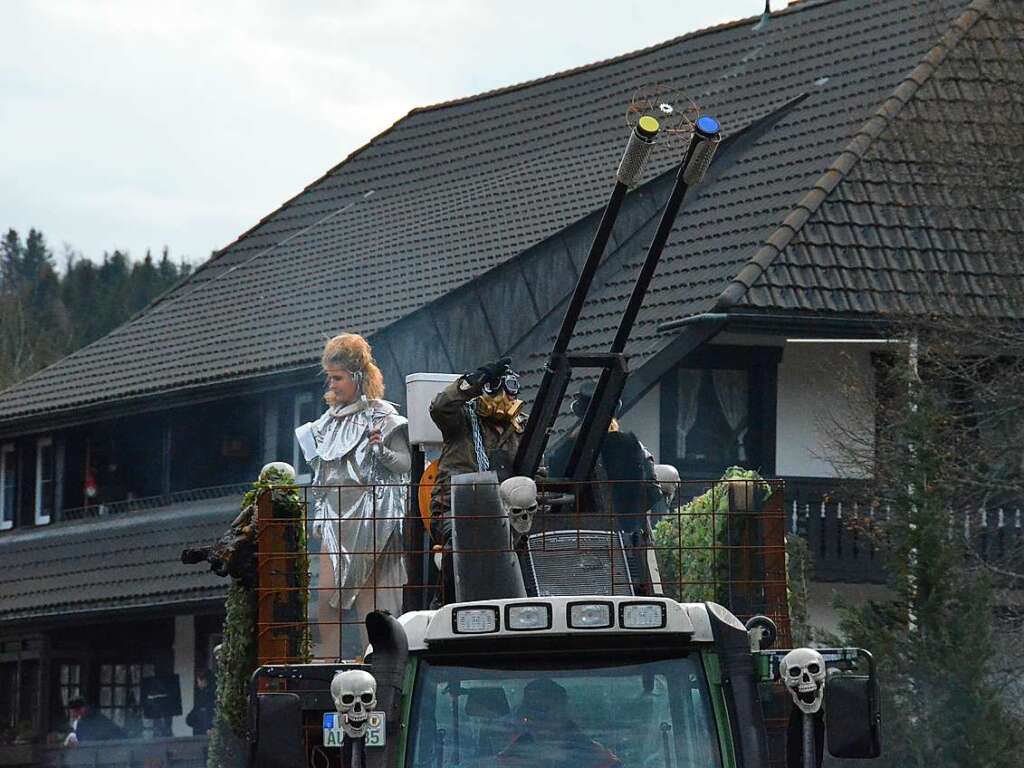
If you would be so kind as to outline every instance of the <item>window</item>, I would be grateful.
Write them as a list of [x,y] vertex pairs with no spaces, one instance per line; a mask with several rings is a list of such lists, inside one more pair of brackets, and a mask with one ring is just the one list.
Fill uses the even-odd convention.
[[425,661],[419,668],[407,761],[409,768],[432,768],[439,765],[487,766],[506,762],[516,765],[577,765],[581,768],[613,762],[612,753],[626,766],[721,766],[718,741],[708,688],[696,653],[676,658],[642,658],[618,653],[619,658],[581,653],[569,659],[502,657],[474,660],[474,666],[461,666]]
[[36,463],[35,504],[35,524],[40,525],[48,524],[55,509],[56,503],[56,454],[52,437],[44,437],[37,440]]
[[142,719],[141,690],[142,679],[154,676],[154,666],[150,664],[132,663],[128,664],[112,663],[104,663],[99,666],[99,697],[98,702],[101,713],[126,730],[129,735],[141,732],[143,725]]
[[[13,739],[14,731],[18,721],[18,666],[16,662],[0,663],[0,743],[7,743]],[[8,734],[11,738],[5,738]]]
[[14,444],[0,445],[0,531],[12,528],[15,522],[17,487],[17,455]]
[[81,664],[71,662],[59,664],[59,671],[58,675],[61,710],[65,710],[71,700],[82,695],[81,680]]
[[38,659],[23,659],[19,661],[0,663],[0,744],[10,743],[20,739],[31,738],[38,728],[38,717],[40,677],[40,664]]
[[682,476],[691,479],[710,479],[719,477],[726,468],[736,465],[770,474],[774,471],[774,456],[777,370],[780,353],[777,348],[740,347],[719,345],[688,357],[686,366],[670,371],[661,381],[661,457],[679,469]]
[[697,467],[723,468],[733,465],[747,466],[751,452],[748,443],[750,429],[749,374],[747,370],[721,369],[681,369],[677,376],[676,457],[681,463]]
[[[317,404],[313,394],[308,391],[294,394],[293,403],[293,427],[296,428],[305,423],[315,420],[319,414],[317,412]],[[304,458],[297,440],[293,438],[293,465],[296,470],[298,483],[311,482],[312,474],[311,468]]]

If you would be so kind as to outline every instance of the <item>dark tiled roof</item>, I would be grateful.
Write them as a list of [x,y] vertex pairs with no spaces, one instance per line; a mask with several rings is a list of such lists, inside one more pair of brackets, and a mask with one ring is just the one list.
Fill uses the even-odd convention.
[[[634,54],[514,88],[411,113],[228,247],[185,283],[123,327],[0,396],[0,422],[255,375],[314,363],[325,336],[344,328],[370,335],[550,237],[604,204],[625,135],[622,113],[631,93],[641,82],[668,81],[681,88],[733,132],[805,91],[811,96],[750,145],[688,204],[675,228],[633,337],[631,352],[646,356],[665,342],[655,334],[658,323],[705,309],[825,171],[870,115],[934,44],[962,2],[909,4],[904,0],[844,0],[840,2],[802,3],[773,16],[767,27],[755,32],[753,19],[698,33]],[[602,346],[633,278],[626,268],[600,288],[580,326],[582,346]],[[678,158],[678,149],[661,147],[647,171],[649,180],[667,171]]]
[[57,616],[221,600],[226,590],[226,580],[212,575],[205,565],[185,566],[179,561],[182,548],[210,544],[222,535],[238,512],[238,498],[176,506],[173,511],[130,513],[101,521],[91,520],[5,534],[0,539],[0,556],[4,565],[0,572],[0,623]]
[[[754,130],[714,162],[712,178],[683,206],[632,334],[629,349],[633,370],[667,347],[674,335],[657,332],[661,323],[731,305],[721,299],[726,289],[741,288],[731,297],[733,306],[745,296],[746,284],[734,282],[737,275],[748,275],[750,265],[762,262],[754,277],[777,255],[807,218],[809,199],[818,203],[825,197],[824,182],[831,181],[830,192],[842,177],[835,167],[850,169],[847,147],[865,145],[865,123],[875,127],[874,113],[895,94],[904,94],[909,76],[920,77],[919,62],[934,55],[935,45],[963,6],[947,5],[945,15],[910,15],[906,6],[877,3],[856,8],[856,22],[847,27],[842,41],[824,36],[819,50],[816,40],[805,41],[791,54],[815,65],[808,78],[809,97],[793,110],[783,111],[768,129]],[[624,265],[608,271],[592,294],[573,342],[579,351],[597,351],[607,347],[649,242],[649,232],[638,235],[623,257]],[[525,384],[530,395],[551,342],[550,328],[544,336],[528,339],[519,349],[533,358]],[[864,310],[823,301],[815,310],[856,312]],[[786,287],[791,295],[806,288],[797,281]],[[811,261],[831,254],[813,250],[806,255]],[[765,308],[788,309],[790,305],[766,301]],[[876,14],[873,24],[862,26],[870,14]],[[842,5],[853,12],[856,3]]]
[[1024,174],[1024,4],[1006,1],[975,2],[882,107],[835,163],[835,185],[808,200],[780,253],[767,253],[771,263],[745,301],[761,308],[880,314],[932,312],[1020,317],[1024,292],[1024,189],[1020,181]]

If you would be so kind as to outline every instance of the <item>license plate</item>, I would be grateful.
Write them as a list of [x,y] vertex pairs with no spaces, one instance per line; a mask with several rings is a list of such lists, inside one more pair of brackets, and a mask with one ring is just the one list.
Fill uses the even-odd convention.
[[[323,716],[323,746],[328,747],[341,747],[344,740],[344,734],[341,724],[343,716],[336,712],[325,712]],[[383,747],[385,743],[385,716],[382,711],[369,712],[367,729],[365,737],[365,747]]]

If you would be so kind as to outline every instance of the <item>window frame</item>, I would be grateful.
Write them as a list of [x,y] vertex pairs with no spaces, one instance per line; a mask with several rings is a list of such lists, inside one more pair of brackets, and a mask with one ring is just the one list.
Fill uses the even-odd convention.
[[[60,659],[54,666],[57,677],[57,688],[60,699],[61,709],[66,709],[69,702],[74,698],[82,695],[84,688],[84,664],[79,660]],[[67,680],[61,679],[61,673],[67,669]]]
[[749,468],[758,470],[764,477],[775,474],[778,399],[777,394],[778,368],[784,349],[780,346],[745,346],[724,344],[706,346],[692,353],[665,374],[660,383],[660,455],[663,462],[675,465],[683,479],[712,479],[711,475],[722,470],[683,461],[678,455],[678,436],[676,430],[679,409],[678,398],[679,370],[733,370],[746,371],[748,376],[748,415],[751,446],[751,454],[748,458]]
[[[0,531],[10,530],[15,527],[15,522],[17,518],[17,502],[18,480],[17,453],[15,442],[0,444]],[[7,483],[6,470],[7,466],[6,459],[6,454],[13,454],[15,458],[14,475],[14,483],[12,488],[14,500],[11,509],[12,513],[10,521],[3,516],[7,501],[6,496]]]
[[[617,649],[614,657],[608,657],[608,648],[579,649],[570,662],[551,658],[540,652],[509,652],[497,649],[486,658],[457,660],[444,654],[424,657],[417,668],[413,697],[410,703],[412,727],[407,736],[405,768],[433,763],[431,731],[446,714],[436,705],[441,697],[449,698],[441,685],[445,679],[467,682],[461,671],[478,674],[476,681],[486,685],[470,685],[465,690],[495,686],[506,692],[510,715],[515,709],[507,694],[510,687],[525,688],[530,676],[551,676],[568,692],[572,706],[572,688],[578,689],[590,671],[594,681],[620,678],[622,667],[636,667],[638,673],[662,677],[665,686],[663,703],[671,712],[676,749],[685,742],[685,728],[679,727],[692,716],[693,734],[699,738],[687,744],[693,752],[704,751],[706,760],[693,762],[720,768],[727,764],[721,749],[719,729],[715,716],[714,689],[700,652],[692,646],[668,646],[655,642],[655,635],[650,635],[647,651]],[[594,723],[580,725],[581,734],[593,730]],[[502,672],[516,682],[511,686],[503,684]],[[466,717],[461,703],[455,703],[461,717]],[[471,739],[463,748],[472,753]],[[576,678],[568,687],[565,678]],[[657,664],[665,664],[665,669],[657,669]],[[693,690],[699,691],[694,700]]]
[[[34,519],[36,525],[49,525],[56,510],[57,502],[57,490],[58,474],[56,446],[52,434],[38,438],[36,442],[35,482],[34,507]],[[43,486],[42,470],[43,466],[43,449],[48,447],[53,452],[53,474],[51,481],[53,485],[53,507],[50,514],[42,514],[43,500],[42,496]]]
[[[129,660],[111,657],[99,660],[96,665],[96,686],[97,698],[95,704],[95,709],[123,729],[127,727],[130,718],[137,718],[144,731],[152,727],[151,722],[143,715],[142,680],[156,676],[156,664],[152,661],[147,661],[133,657]],[[117,667],[125,667],[125,678],[123,682],[117,680]],[[117,702],[117,690],[124,690],[124,700],[121,704]],[[103,678],[104,668],[110,668],[110,680],[105,682]],[[134,679],[133,668],[138,668],[138,680]],[[107,704],[103,703],[105,691],[109,691]]]

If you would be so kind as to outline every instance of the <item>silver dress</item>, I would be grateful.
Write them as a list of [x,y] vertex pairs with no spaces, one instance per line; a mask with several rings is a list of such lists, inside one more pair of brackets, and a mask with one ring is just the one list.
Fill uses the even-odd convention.
[[[348,405],[331,407],[318,420],[301,425],[295,432],[304,455],[314,472],[312,488],[315,505],[312,516],[313,533],[322,536],[322,552],[329,553],[339,594],[332,595],[330,605],[347,609],[352,608],[360,590],[372,590],[379,585],[398,589],[406,582],[401,543],[402,520],[405,516],[411,459],[407,422],[388,401],[362,399]],[[374,450],[367,440],[370,429],[381,429],[382,445]]]

